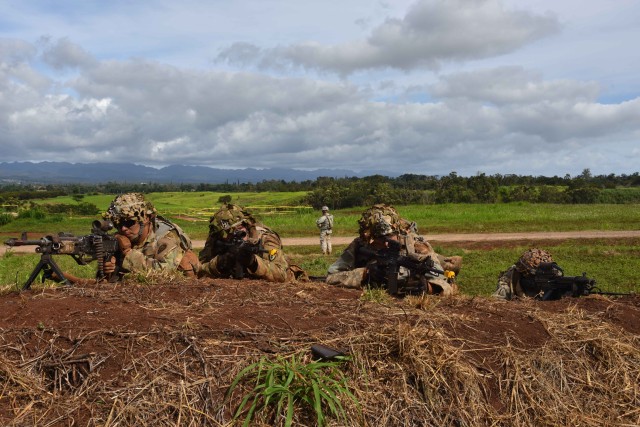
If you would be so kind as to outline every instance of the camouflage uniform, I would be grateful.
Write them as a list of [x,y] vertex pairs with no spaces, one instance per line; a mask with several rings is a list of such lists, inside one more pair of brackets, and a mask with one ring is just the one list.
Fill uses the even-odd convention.
[[[448,260],[448,264],[455,269],[455,274],[459,272],[461,264],[461,257],[443,257],[438,255],[424,238],[418,234],[415,224],[400,218],[394,208],[386,205],[376,205],[365,211],[359,221],[360,229],[360,236],[353,240],[337,260],[329,268],[326,282],[333,285],[354,288],[359,288],[363,286],[379,286],[375,279],[369,275],[369,269],[373,260],[370,249],[374,249],[372,245],[375,238],[395,235],[400,243],[402,254],[419,262],[431,257],[436,269],[444,270],[441,260]],[[427,293],[456,294],[458,290],[454,281],[439,275],[425,274],[422,278],[411,277],[409,271],[401,266],[398,275],[398,286],[413,286],[419,283],[413,283],[419,280]]]
[[182,271],[185,275],[194,276],[197,269],[197,258],[191,249],[191,239],[176,225],[158,215],[156,210],[151,203],[145,200],[143,195],[139,193],[128,193],[116,197],[107,211],[103,214],[103,218],[113,222],[116,226],[124,220],[134,220],[140,222],[142,227],[142,221],[146,218],[150,219],[151,227],[144,241],[135,241],[131,243],[131,249],[124,257],[120,254],[115,254],[124,272],[146,273],[155,270],[173,270]]
[[[199,257],[201,264],[198,275],[203,276],[226,278],[234,277],[239,278],[246,277],[254,279],[261,279],[274,282],[283,282],[291,278],[288,274],[288,264],[283,251],[279,235],[267,227],[255,221],[251,215],[238,206],[229,204],[222,208],[210,218],[210,231],[204,249],[200,252]],[[234,246],[227,241],[228,237],[238,225],[243,225],[247,231],[247,237],[245,242],[254,248],[258,248],[258,252],[245,259],[240,252],[236,252]]]
[[554,262],[550,253],[544,250],[534,248],[525,251],[515,264],[510,267],[505,271],[501,272],[498,278],[497,288],[491,296],[502,299],[510,300],[516,297],[535,297],[539,295],[541,290],[532,280],[535,274],[536,269],[542,262]]
[[327,206],[323,206],[322,209],[323,214],[316,222],[317,227],[320,229],[320,242],[322,253],[329,256],[332,252],[332,244],[331,239],[333,224],[333,215],[330,214]]

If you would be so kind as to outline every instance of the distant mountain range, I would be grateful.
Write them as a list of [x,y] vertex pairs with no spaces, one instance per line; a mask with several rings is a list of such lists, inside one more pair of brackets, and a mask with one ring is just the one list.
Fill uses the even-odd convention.
[[392,174],[377,172],[362,172],[358,173],[349,170],[333,169],[319,169],[310,171],[282,168],[256,169],[251,168],[243,169],[221,169],[199,166],[172,165],[158,169],[146,166],[134,164],[110,163],[22,162],[0,162],[0,184],[17,183],[86,183],[93,184],[110,182],[149,183],[189,183],[193,184],[202,183],[256,183],[265,180],[274,180],[297,181],[314,180],[319,176],[336,177],[361,177],[379,174],[387,176],[396,176]]

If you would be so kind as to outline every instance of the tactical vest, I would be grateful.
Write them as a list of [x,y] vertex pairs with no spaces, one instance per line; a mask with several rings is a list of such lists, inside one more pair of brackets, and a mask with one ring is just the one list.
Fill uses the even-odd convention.
[[176,231],[180,239],[180,245],[182,249],[186,251],[192,249],[192,244],[191,240],[184,232],[179,226],[171,222],[160,216],[156,216],[156,228],[155,232],[159,240],[172,231]]

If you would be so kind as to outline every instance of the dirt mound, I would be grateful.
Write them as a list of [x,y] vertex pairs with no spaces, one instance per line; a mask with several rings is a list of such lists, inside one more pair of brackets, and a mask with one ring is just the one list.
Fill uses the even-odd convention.
[[[66,287],[0,295],[0,425],[106,425],[228,425],[242,396],[238,391],[225,399],[228,387],[241,369],[262,357],[285,357],[296,354],[308,360],[310,346],[319,343],[346,351],[352,359],[343,366],[360,406],[344,401],[351,425],[640,425],[640,296],[613,299],[597,296],[548,302],[523,301],[505,302],[476,297],[441,298],[430,296],[373,302],[362,299],[360,291],[334,288],[321,283],[278,284],[246,280],[204,280],[164,285],[119,284]],[[294,419],[304,425],[315,424],[312,414],[301,406]],[[269,426],[283,421],[273,412],[261,412],[258,419]]]

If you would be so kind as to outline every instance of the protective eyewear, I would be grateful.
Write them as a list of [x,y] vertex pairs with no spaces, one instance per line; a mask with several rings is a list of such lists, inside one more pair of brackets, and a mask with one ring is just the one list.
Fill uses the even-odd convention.
[[121,228],[125,227],[129,229],[134,226],[137,222],[135,219],[127,219],[125,220],[119,221],[115,224],[117,228]]

